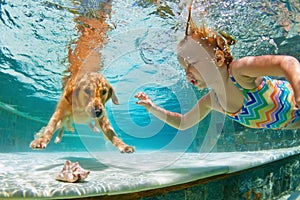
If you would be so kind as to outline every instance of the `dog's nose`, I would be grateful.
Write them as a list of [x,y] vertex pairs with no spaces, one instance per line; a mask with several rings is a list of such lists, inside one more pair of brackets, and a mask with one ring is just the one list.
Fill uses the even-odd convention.
[[94,111],[96,112],[95,113],[96,117],[100,117],[102,114],[102,109],[98,109]]
[[103,110],[100,108],[96,108],[98,109],[94,109],[93,112],[94,117],[99,118],[102,114]]

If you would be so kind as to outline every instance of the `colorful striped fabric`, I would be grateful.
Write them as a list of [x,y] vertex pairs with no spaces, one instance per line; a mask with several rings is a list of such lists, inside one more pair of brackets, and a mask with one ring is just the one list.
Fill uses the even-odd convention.
[[257,88],[249,90],[242,88],[236,81],[232,75],[229,75],[231,79],[238,88],[243,92],[244,96],[244,104],[240,111],[234,114],[230,113],[225,113],[228,117],[248,127],[255,128],[261,128],[278,129],[286,127],[288,124],[293,123],[296,119],[300,118],[300,110],[296,106],[291,86],[288,81],[271,79],[270,77],[265,76],[263,81]]

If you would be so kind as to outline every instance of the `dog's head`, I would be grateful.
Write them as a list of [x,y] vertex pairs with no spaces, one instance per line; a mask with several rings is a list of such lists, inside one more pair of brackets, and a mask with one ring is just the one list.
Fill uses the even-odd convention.
[[111,98],[114,104],[119,104],[118,100],[115,94],[114,90],[107,80],[99,73],[94,72],[92,73],[88,73],[84,75],[81,79],[76,82],[73,92],[72,99],[72,106],[76,109],[80,108],[84,109],[88,116],[92,118],[100,118],[104,115],[105,111],[105,103]]

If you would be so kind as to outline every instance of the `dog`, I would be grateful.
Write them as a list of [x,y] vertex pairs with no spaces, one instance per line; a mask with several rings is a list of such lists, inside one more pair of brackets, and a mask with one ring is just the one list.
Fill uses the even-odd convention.
[[64,130],[74,131],[72,123],[84,124],[85,122],[95,132],[100,132],[101,129],[106,138],[122,153],[132,153],[135,151],[133,147],[126,144],[116,135],[106,115],[105,108],[105,104],[110,98],[114,104],[119,104],[118,99],[113,88],[103,75],[99,73],[102,67],[100,50],[106,41],[106,33],[108,26],[105,21],[112,4],[108,3],[103,3],[97,12],[90,12],[85,15],[79,16],[74,19],[78,22],[77,27],[81,35],[75,43],[75,49],[69,47],[68,60],[70,64],[68,71],[70,75],[63,78],[63,93],[58,103],[55,111],[49,121],[46,127],[42,128],[36,135],[36,137],[29,146],[33,149],[45,149],[55,132],[59,130],[58,135],[55,140],[55,143],[60,143]]
[[64,130],[74,131],[72,124],[72,122],[81,124],[86,122],[94,132],[100,132],[99,128],[101,129],[107,139],[111,141],[113,145],[117,147],[120,152],[130,153],[134,152],[134,148],[126,144],[120,139],[116,135],[105,113],[105,104],[110,98],[115,105],[119,104],[118,100],[113,88],[105,78],[104,76],[96,72],[90,72],[92,73],[87,73],[81,78],[76,81],[74,89],[72,92],[66,90],[63,95],[58,104],[56,110],[52,116],[47,126],[47,127],[41,129],[42,134],[37,134],[41,137],[31,141],[30,147],[34,149],[44,149],[50,141],[54,133],[59,129],[59,133],[55,140],[55,143],[60,142]]

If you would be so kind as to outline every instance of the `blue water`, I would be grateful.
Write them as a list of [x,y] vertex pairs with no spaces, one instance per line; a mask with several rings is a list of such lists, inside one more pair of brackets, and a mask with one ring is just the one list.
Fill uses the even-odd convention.
[[[171,1],[161,2],[163,9],[158,12],[155,5],[147,1],[138,1],[126,0],[112,2],[112,11],[111,16],[107,21],[110,26],[108,43],[102,51],[104,58],[104,68],[102,72],[112,84],[116,91],[121,104],[117,106],[109,102],[107,106],[109,116],[118,134],[127,142],[140,149],[181,148],[188,149],[197,133],[207,129],[207,124],[203,123],[182,133],[162,123],[146,112],[144,108],[137,106],[133,97],[137,91],[146,91],[156,104],[170,110],[183,113],[188,111],[200,96],[207,91],[197,91],[185,81],[184,73],[176,61],[176,45],[179,39],[183,37],[187,13],[185,1]],[[0,125],[2,138],[0,151],[29,150],[28,145],[39,128],[46,124],[53,112],[62,92],[61,80],[65,75],[64,71],[68,68],[67,51],[67,46],[79,37],[75,25],[74,18],[79,15],[85,13],[87,9],[96,9],[91,1],[61,1],[57,0],[43,1],[27,1],[15,0],[13,1],[0,1],[0,108],[2,113]],[[223,1],[215,1],[195,3],[194,12],[195,19],[229,32],[235,36],[238,42],[232,50],[236,58],[248,55],[275,54],[287,54],[292,55],[300,59],[300,39],[299,17],[300,7],[297,1],[243,1],[239,0]],[[86,127],[76,126],[78,134],[73,135],[67,132],[65,141],[73,140],[68,138],[79,138],[87,132],[93,136]],[[68,142],[56,145],[50,144],[50,151],[62,146],[68,148]]]

